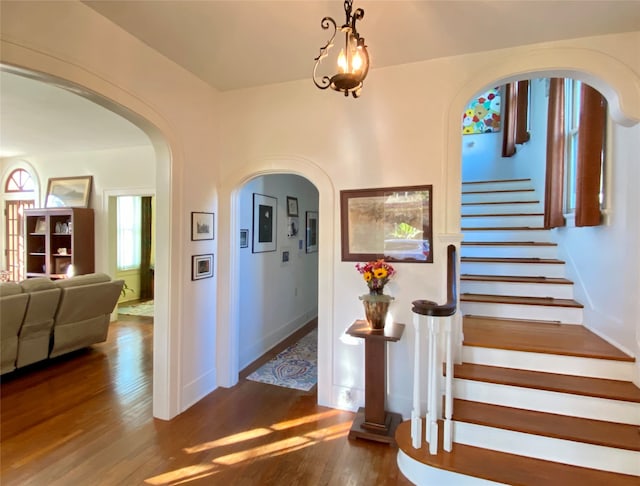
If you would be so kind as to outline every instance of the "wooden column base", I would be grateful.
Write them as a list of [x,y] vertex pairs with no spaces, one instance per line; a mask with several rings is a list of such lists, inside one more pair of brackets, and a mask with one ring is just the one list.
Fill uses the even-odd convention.
[[354,420],[348,436],[349,440],[359,438],[385,443],[394,446],[396,445],[395,438],[395,431],[397,427],[402,421],[401,415],[397,413],[386,412],[385,417],[385,424],[376,424],[365,422],[365,409],[360,407]]

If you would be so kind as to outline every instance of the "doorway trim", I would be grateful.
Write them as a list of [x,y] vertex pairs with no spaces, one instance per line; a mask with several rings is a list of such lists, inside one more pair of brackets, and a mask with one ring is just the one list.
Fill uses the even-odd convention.
[[219,257],[218,270],[220,281],[228,285],[218,285],[217,345],[216,350],[217,358],[218,384],[227,388],[238,383],[239,367],[238,357],[239,335],[238,307],[240,302],[239,289],[239,198],[242,187],[249,181],[259,176],[285,174],[294,174],[307,179],[318,190],[319,226],[318,282],[318,404],[331,406],[332,400],[333,325],[334,321],[333,294],[334,269],[335,188],[327,173],[313,161],[296,155],[280,155],[250,161],[239,170],[221,178],[220,197],[221,207],[227,207],[228,211],[221,211],[219,221],[219,234],[227,236],[221,239],[218,247]]

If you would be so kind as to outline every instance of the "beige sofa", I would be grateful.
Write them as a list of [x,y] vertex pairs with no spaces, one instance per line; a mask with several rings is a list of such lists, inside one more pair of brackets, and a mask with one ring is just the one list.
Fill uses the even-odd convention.
[[0,283],[0,314],[2,365],[0,372],[2,374],[38,361],[57,356],[106,340],[111,313],[114,309],[124,283],[122,280],[112,280],[107,274],[89,274],[66,279],[52,281],[46,278],[27,279],[19,284],[11,283]]

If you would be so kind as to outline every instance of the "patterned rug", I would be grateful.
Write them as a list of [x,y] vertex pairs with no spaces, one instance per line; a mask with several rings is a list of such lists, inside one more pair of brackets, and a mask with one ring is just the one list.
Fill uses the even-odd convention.
[[139,316],[143,316],[154,317],[154,301],[150,300],[140,303],[127,306],[119,305],[118,308],[118,314],[134,315]]
[[315,329],[278,355],[246,378],[250,380],[299,390],[308,391],[317,384],[317,329]]

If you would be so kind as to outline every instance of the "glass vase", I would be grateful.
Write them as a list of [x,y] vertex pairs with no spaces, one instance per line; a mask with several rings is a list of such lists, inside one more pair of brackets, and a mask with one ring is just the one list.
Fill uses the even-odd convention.
[[364,306],[366,319],[371,329],[376,331],[380,331],[384,330],[390,302],[395,298],[387,295],[370,292],[369,294],[360,296]]

